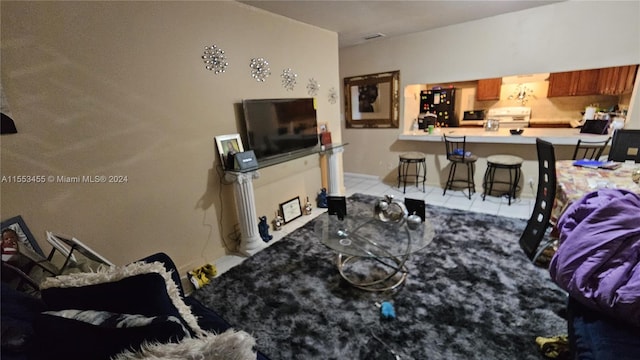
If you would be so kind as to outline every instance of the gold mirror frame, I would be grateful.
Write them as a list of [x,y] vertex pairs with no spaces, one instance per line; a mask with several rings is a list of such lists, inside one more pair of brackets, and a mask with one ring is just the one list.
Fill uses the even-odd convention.
[[393,71],[389,72],[344,78],[345,113],[346,125],[347,128],[399,128],[399,71]]

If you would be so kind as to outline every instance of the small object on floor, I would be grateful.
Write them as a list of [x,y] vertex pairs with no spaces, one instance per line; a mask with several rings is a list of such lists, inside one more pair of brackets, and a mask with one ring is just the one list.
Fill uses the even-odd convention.
[[210,280],[207,276],[207,275],[204,270],[203,272],[203,267],[200,267],[193,270],[194,271],[189,271],[187,274],[189,280],[193,285],[195,289],[199,289],[210,282]]
[[[380,338],[373,333],[373,330],[369,330],[371,331],[371,335],[379,342],[394,356],[395,360],[400,360],[400,356],[386,343]],[[376,305],[380,305],[378,304],[376,303]]]
[[204,273],[208,278],[212,278],[216,276],[217,274],[217,268],[212,264],[205,264],[205,265],[201,267],[201,268]]
[[395,319],[396,317],[395,308],[394,310],[393,304],[387,301],[385,301],[380,304],[381,303],[376,303],[376,306],[380,308],[381,314],[382,317],[386,319]]
[[569,359],[569,351],[570,353],[568,337],[567,335],[559,335],[561,336],[547,337],[536,337],[536,343],[539,347],[541,352],[546,358],[553,359]]

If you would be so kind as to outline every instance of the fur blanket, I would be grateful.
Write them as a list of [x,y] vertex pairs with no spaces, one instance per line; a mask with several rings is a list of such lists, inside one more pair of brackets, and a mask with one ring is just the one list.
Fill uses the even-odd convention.
[[41,284],[41,289],[81,287],[91,285],[118,281],[129,277],[152,272],[160,274],[165,280],[167,292],[171,301],[189,327],[193,330],[194,336],[188,335],[177,343],[164,343],[150,342],[144,343],[138,351],[125,350],[112,358],[116,360],[139,360],[143,359],[152,360],[187,359],[210,360],[256,360],[255,339],[248,333],[231,329],[219,334],[208,332],[201,329],[189,306],[184,302],[177,285],[171,278],[171,272],[167,271],[163,264],[159,262],[148,263],[144,262],[137,262],[120,267],[115,266],[99,268],[95,273],[75,273],[48,278]]
[[256,354],[252,349],[255,345],[255,339],[247,333],[243,331],[237,331],[229,330],[218,335],[208,333],[201,337],[197,338],[188,338],[184,339],[178,344],[170,343],[166,344],[156,343],[148,344],[144,345],[140,351],[136,352],[125,351],[111,359],[116,360],[173,360],[177,359],[190,360],[252,360],[256,359]]

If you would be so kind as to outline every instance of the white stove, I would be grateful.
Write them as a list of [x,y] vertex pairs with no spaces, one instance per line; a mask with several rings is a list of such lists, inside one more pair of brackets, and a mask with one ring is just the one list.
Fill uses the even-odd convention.
[[486,120],[498,120],[500,128],[522,128],[529,127],[529,125],[531,114],[531,107],[503,107],[501,108],[493,108],[489,110],[486,116]]

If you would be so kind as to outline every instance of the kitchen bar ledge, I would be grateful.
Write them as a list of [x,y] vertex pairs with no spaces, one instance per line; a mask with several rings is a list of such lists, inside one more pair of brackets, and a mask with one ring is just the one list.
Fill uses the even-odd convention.
[[581,133],[579,128],[524,128],[524,132],[520,135],[511,135],[508,129],[504,128],[497,131],[485,131],[484,128],[476,128],[460,127],[458,128],[444,128],[436,129],[432,135],[422,131],[411,132],[400,134],[397,139],[402,140],[436,142],[441,142],[443,134],[455,136],[467,136],[466,141],[470,143],[511,144],[536,144],[536,138],[540,138],[555,145],[575,145],[579,139],[595,141],[607,139],[612,134],[600,135]]

